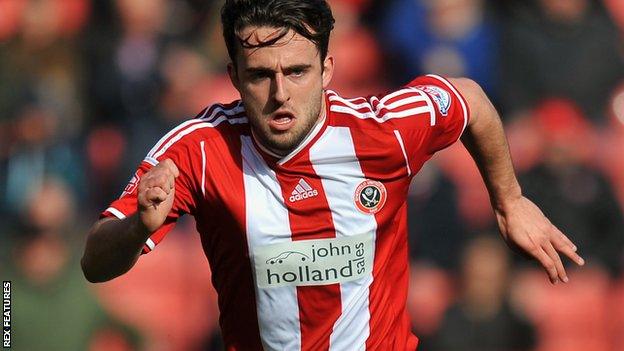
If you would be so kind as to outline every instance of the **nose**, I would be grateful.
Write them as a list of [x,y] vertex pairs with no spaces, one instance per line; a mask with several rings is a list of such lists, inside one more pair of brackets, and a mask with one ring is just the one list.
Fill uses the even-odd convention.
[[290,97],[286,84],[284,75],[281,73],[276,73],[274,80],[274,98],[277,103],[281,105],[288,101]]

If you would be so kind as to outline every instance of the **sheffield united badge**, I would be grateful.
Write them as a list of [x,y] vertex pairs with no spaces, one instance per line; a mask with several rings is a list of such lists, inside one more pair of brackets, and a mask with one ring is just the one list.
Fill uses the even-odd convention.
[[354,200],[356,207],[362,212],[366,214],[374,214],[380,211],[386,202],[387,194],[385,186],[381,182],[370,180],[365,180],[358,185],[355,191]]

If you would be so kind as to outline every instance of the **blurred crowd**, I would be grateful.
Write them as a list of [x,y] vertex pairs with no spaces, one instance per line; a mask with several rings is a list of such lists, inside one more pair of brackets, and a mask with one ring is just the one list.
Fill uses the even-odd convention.
[[[507,249],[498,234],[485,187],[467,152],[459,143],[435,156],[413,181],[409,198],[411,277],[408,307],[422,350],[493,351],[615,351],[624,349],[624,25],[624,0],[329,0],[337,21],[329,46],[337,67],[331,88],[348,97],[390,90],[424,73],[471,77],[483,87],[501,113],[523,190],[578,247],[588,264],[579,269],[567,264],[572,282],[552,287],[535,263]],[[0,0],[0,276],[13,281],[13,346],[17,350],[220,350],[218,312],[209,269],[191,219],[183,219],[157,250],[141,258],[131,272],[106,284],[90,285],[82,276],[79,265],[87,229],[112,200],[118,197],[140,161],[162,134],[213,102],[228,102],[238,98],[225,73],[228,60],[219,22],[220,0]]]

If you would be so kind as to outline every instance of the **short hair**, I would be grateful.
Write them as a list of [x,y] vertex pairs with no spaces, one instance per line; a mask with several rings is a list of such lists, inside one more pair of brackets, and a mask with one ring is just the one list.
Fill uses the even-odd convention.
[[[281,39],[291,30],[313,42],[319,50],[321,62],[325,60],[328,50],[329,38],[335,22],[329,4],[324,0],[226,0],[221,11],[221,19],[223,27],[223,35],[230,58],[236,66],[237,42],[244,48],[253,48],[271,46]],[[283,28],[282,32],[275,38],[255,44],[248,43],[249,38],[239,38],[239,31],[248,26],[268,26],[278,28]]]

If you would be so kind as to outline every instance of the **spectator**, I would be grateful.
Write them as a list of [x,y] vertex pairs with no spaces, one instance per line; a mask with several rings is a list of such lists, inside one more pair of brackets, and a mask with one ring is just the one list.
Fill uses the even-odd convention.
[[540,205],[551,221],[576,243],[589,263],[601,266],[616,276],[621,272],[621,258],[624,247],[624,236],[622,232],[624,221],[622,210],[618,203],[614,190],[604,175],[588,162],[593,159],[592,144],[592,127],[583,117],[580,111],[572,103],[565,101],[548,101],[537,108],[534,117],[544,142],[542,161],[521,176],[520,181],[526,195]]
[[509,119],[527,112],[542,100],[553,97],[567,98],[579,104],[585,115],[595,123],[603,123],[608,99],[615,85],[624,75],[624,59],[622,55],[622,40],[616,28],[602,9],[591,0],[539,0],[537,8],[528,16],[517,16],[508,23],[502,52],[503,76],[502,100]]
[[24,221],[23,229],[19,232],[13,254],[13,264],[7,277],[12,281],[12,299],[13,313],[15,317],[13,327],[13,344],[17,350],[86,350],[97,342],[102,343],[101,338],[111,341],[116,340],[107,350],[131,350],[136,348],[137,340],[132,331],[119,324],[105,313],[87,287],[80,273],[77,253],[79,250],[70,244],[75,207],[73,198],[67,187],[58,181],[46,179],[39,190],[30,197],[23,215]]
[[427,163],[412,182],[408,199],[408,218],[410,259],[428,263],[448,271],[453,271],[457,269],[460,252],[465,242],[466,235],[457,204],[457,189],[448,177],[441,172],[434,163]]
[[449,76],[467,76],[478,82],[490,96],[496,97],[498,76],[497,72],[498,40],[498,30],[492,19],[486,13],[483,0],[395,0],[386,9],[379,31],[380,42],[385,48],[392,64],[388,66],[396,71],[393,84],[406,84],[406,78],[425,73],[434,73]]
[[509,299],[509,291],[508,286],[510,279],[510,262],[505,246],[496,238],[485,236],[480,236],[471,241],[465,249],[461,265],[462,269],[460,280],[461,284],[460,293],[455,304],[448,309],[436,337],[432,350],[457,351],[474,351],[531,350],[535,343],[535,332],[533,327],[510,306]]

